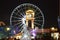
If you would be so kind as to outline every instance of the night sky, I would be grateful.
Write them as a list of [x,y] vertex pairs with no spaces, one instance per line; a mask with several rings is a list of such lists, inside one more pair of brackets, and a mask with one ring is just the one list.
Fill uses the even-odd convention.
[[11,12],[12,12],[14,8],[23,3],[31,3],[39,7],[42,11],[44,15],[45,19],[45,25],[43,26],[48,27],[53,26],[57,27],[57,23],[58,11],[58,0],[0,0],[0,20],[3,21],[8,25],[9,25],[10,18]]

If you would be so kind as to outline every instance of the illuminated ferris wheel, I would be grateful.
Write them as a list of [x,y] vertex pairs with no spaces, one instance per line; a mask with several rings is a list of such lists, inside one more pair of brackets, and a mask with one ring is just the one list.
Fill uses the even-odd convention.
[[36,6],[32,4],[26,3],[24,4],[22,4],[16,7],[13,11],[10,18],[10,25],[12,25],[14,27],[18,26],[16,27],[21,28],[23,28],[21,27],[25,24],[29,27],[31,24],[31,28],[40,27],[38,28],[43,28],[44,24],[44,16],[41,10]]

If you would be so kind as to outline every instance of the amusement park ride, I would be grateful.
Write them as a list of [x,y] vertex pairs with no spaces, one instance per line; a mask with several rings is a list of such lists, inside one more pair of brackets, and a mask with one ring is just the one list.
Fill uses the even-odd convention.
[[[10,18],[10,24],[14,29],[14,27],[18,27],[20,29],[18,30],[20,34],[21,33],[22,33],[21,37],[22,35],[21,40],[31,40],[31,35],[29,29],[33,29],[33,30],[37,27],[43,29],[44,23],[44,16],[42,12],[38,7],[34,5],[29,3],[24,3],[26,4],[22,4],[16,7],[13,11]],[[17,34],[16,33],[16,35],[17,35]],[[19,36],[20,36],[20,35],[19,34]]]

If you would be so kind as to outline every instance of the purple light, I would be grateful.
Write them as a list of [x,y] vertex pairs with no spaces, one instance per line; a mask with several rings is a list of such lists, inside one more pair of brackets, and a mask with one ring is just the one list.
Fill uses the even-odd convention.
[[34,33],[32,32],[36,32],[36,30],[34,28],[31,32]]
[[36,30],[34,29],[32,30],[31,31],[31,36],[32,34],[35,38],[36,34]]
[[15,29],[14,31],[13,31],[15,35],[16,33]]
[[36,33],[32,33],[32,34],[35,38],[36,34]]
[[34,32],[37,31],[33,29],[32,31]]

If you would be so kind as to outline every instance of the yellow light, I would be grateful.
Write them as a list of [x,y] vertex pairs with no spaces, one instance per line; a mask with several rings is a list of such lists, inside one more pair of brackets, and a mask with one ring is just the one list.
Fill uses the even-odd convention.
[[27,17],[30,18],[33,16],[30,14],[28,14]]
[[56,28],[52,27],[51,30],[54,30]]
[[29,26],[28,24],[29,22],[28,21],[30,20],[32,25],[31,26],[32,29],[34,29],[34,14],[35,14],[34,10],[28,9],[30,10],[26,10],[25,14],[26,12],[26,25]]
[[51,30],[53,31],[57,31],[59,29],[52,27]]
[[22,36],[18,35],[20,36],[16,36],[16,39],[21,39]]
[[32,10],[27,10],[26,13],[34,13],[34,11]]
[[57,38],[58,40],[59,36],[59,33],[54,33],[54,39]]
[[7,31],[11,30],[9,29],[11,28],[7,28]]
[[32,10],[27,10],[26,12],[26,16],[29,20],[32,16],[33,17],[35,12]]
[[54,30],[54,27],[50,28],[53,30]]

